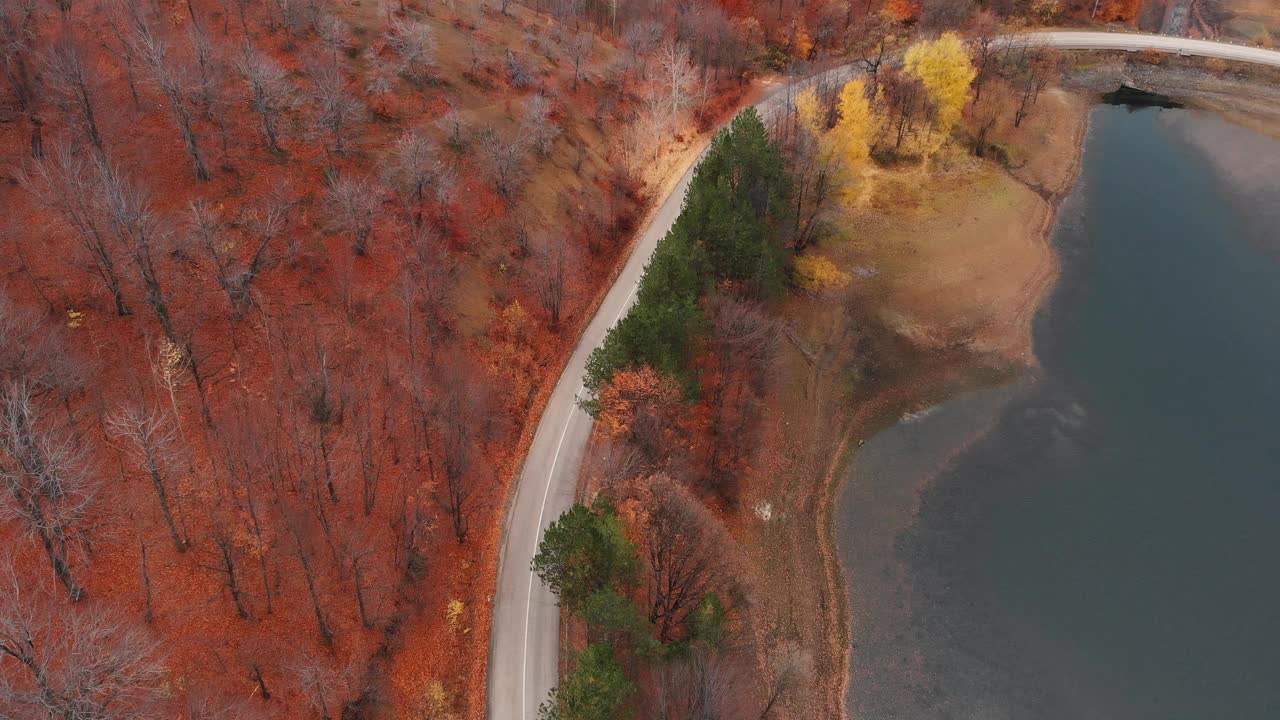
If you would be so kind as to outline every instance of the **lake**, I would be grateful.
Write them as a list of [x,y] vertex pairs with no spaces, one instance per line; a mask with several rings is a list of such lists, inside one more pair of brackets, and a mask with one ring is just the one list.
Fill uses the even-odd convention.
[[1016,383],[962,396],[878,434],[858,453],[840,496],[835,525],[850,594],[854,642],[848,703],[854,719],[911,718],[1194,720],[1280,718],[1280,229],[1280,144],[1207,113],[1100,106],[1093,111],[1080,180],[1061,212],[1053,240],[1064,264],[1058,286],[1037,317],[1034,339],[1041,366]]

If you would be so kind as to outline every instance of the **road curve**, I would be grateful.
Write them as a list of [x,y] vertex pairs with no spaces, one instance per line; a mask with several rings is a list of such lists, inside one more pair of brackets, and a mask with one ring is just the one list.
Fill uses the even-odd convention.
[[[488,671],[488,719],[493,720],[534,720],[540,705],[558,681],[560,616],[554,595],[529,569],[543,530],[573,504],[579,469],[593,422],[577,405],[588,355],[630,307],[645,266],[657,243],[677,219],[693,170],[692,164],[652,217],[615,282],[582,335],[545,408],[515,486],[508,513],[493,604]],[[1220,58],[1280,67],[1280,52],[1182,38],[1116,33],[1061,31],[1018,35],[1042,46],[1069,49],[1155,50],[1164,52]],[[786,88],[778,89],[756,106],[764,116],[785,99]],[[849,73],[850,66],[842,66],[823,74]]]

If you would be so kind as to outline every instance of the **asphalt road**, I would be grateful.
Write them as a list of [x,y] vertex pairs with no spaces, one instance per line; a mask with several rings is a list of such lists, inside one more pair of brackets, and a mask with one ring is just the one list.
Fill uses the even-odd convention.
[[1079,31],[1055,31],[1027,34],[1041,45],[1067,50],[1112,50],[1139,51],[1149,49],[1167,53],[1231,60],[1280,68],[1280,51],[1212,41],[1157,35]]
[[[493,609],[488,672],[488,719],[493,720],[534,720],[539,707],[558,680],[560,618],[554,595],[529,569],[543,530],[573,504],[580,466],[591,429],[591,418],[577,407],[587,357],[631,305],[644,268],[659,239],[666,234],[679,213],[692,172],[691,166],[655,213],[602,304],[581,337],[545,408],[526,458],[509,507]],[[1181,38],[1126,34],[1064,31],[1033,34],[1035,43],[1065,49],[1154,50],[1236,60],[1280,67],[1280,52]],[[756,106],[765,115],[782,101],[786,89],[782,87]],[[849,65],[828,73],[850,73]]]

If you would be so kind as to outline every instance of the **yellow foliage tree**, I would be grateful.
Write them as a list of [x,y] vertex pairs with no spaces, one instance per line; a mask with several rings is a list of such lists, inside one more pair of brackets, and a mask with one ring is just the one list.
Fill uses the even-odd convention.
[[825,131],[825,123],[823,119],[823,111],[816,92],[812,86],[805,88],[796,98],[797,115],[802,127],[815,137],[822,137]]
[[807,88],[798,95],[796,101],[797,114],[801,127],[817,140],[820,153],[827,157],[837,159],[846,170],[852,171],[869,156],[870,142],[876,127],[876,119],[866,95],[865,81],[860,78],[846,83],[840,93],[838,104],[838,118],[835,126],[828,131],[826,127],[825,112],[813,88]]
[[830,134],[832,144],[843,161],[850,167],[855,167],[869,157],[871,139],[875,132],[877,122],[866,94],[866,85],[863,79],[859,78],[844,84],[839,97],[839,119]]
[[798,257],[795,262],[795,273],[796,279],[800,286],[807,290],[816,292],[825,288],[839,288],[847,286],[851,279],[850,274],[841,270],[828,258],[824,256],[811,254]]
[[959,120],[969,96],[970,87],[976,75],[968,50],[958,35],[948,31],[935,40],[922,40],[908,49],[904,58],[906,71],[920,80],[936,106],[938,131],[945,136],[955,127]]

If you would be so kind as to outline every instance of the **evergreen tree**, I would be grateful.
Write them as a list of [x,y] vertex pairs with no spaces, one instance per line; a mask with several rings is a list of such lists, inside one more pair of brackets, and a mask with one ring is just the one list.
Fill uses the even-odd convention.
[[[770,140],[764,124],[754,108],[740,112],[726,129],[719,132],[692,177],[680,217],[656,248],[638,288],[636,304],[588,360],[585,384],[591,398],[623,367],[645,364],[678,380],[688,397],[695,396],[699,384],[691,365],[706,325],[700,301],[711,284],[726,282],[759,299],[773,299],[782,289],[786,272],[785,228],[790,227],[791,186],[782,155]],[[583,405],[594,412],[591,399]]]
[[624,534],[623,524],[612,505],[600,498],[591,508],[577,503],[547,528],[531,567],[552,589],[563,606],[575,613],[589,597],[598,592],[628,585],[634,580],[638,567],[637,555],[633,545]]
[[627,679],[621,666],[614,657],[612,647],[603,643],[593,643],[577,656],[574,668],[558,687],[552,690],[548,699],[539,709],[539,720],[614,720],[624,716],[623,710],[627,701],[635,690],[635,685]]

